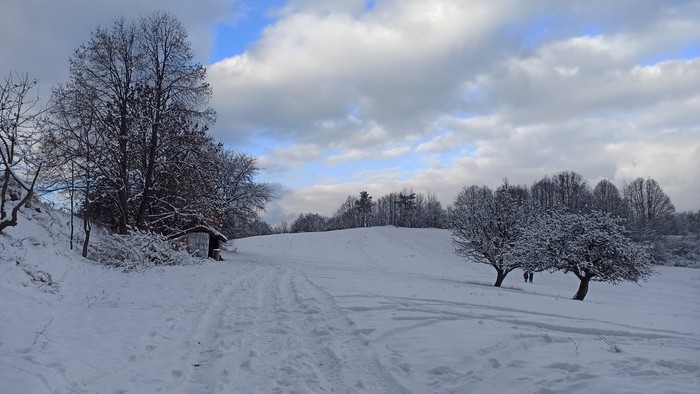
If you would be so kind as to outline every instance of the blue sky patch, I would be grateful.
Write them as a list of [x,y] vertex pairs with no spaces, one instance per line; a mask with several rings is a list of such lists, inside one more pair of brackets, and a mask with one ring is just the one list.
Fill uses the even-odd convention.
[[211,63],[244,53],[250,45],[258,40],[263,30],[274,21],[270,11],[280,8],[285,4],[285,0],[259,0],[257,1],[245,1],[237,2],[237,17],[235,21],[219,23],[215,28],[215,37],[213,49],[210,59]]
[[686,46],[650,57],[642,60],[640,64],[643,66],[652,66],[661,62],[671,60],[687,60],[694,59],[700,57],[700,45],[696,44],[692,44]]

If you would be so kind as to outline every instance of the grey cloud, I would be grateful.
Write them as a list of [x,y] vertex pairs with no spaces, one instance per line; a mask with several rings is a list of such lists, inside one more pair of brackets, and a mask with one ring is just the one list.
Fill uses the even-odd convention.
[[77,0],[4,0],[0,14],[0,72],[6,74],[11,70],[29,74],[39,80],[42,98],[48,98],[52,86],[68,79],[68,59],[77,47],[88,40],[91,32],[98,26],[106,26],[115,18],[121,16],[132,18],[157,10],[172,12],[182,21],[188,31],[192,45],[200,62],[207,65],[212,43],[213,26],[220,21],[233,19],[234,9],[230,0],[206,0],[194,2],[186,0],[134,0],[112,1]]

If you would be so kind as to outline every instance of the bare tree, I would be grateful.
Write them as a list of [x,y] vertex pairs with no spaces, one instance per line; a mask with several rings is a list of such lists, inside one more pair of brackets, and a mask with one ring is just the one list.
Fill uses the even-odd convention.
[[142,130],[142,150],[141,157],[143,165],[142,172],[141,188],[139,192],[140,202],[136,211],[135,219],[138,226],[145,226],[147,211],[156,181],[157,166],[166,167],[170,163],[162,163],[163,156],[159,154],[165,145],[173,143],[172,134],[178,135],[183,118],[191,122],[198,122],[205,125],[213,122],[215,116],[213,110],[207,107],[211,94],[211,88],[206,81],[206,69],[200,64],[194,62],[194,57],[188,40],[186,31],[178,19],[167,13],[155,12],[140,19],[138,23],[138,50],[142,60],[143,67],[140,71],[138,110],[143,117],[139,123]]
[[591,196],[591,192],[586,180],[579,174],[573,171],[562,171],[552,176],[546,176],[541,180],[533,184],[530,191],[533,199],[544,209],[549,210],[566,210],[570,212],[583,212],[589,208]]
[[595,187],[592,193],[591,208],[597,211],[609,213],[619,217],[624,216],[625,212],[624,204],[618,188],[610,181],[606,179],[602,179]]
[[437,197],[434,193],[428,193],[426,200],[425,214],[424,223],[424,227],[435,228],[446,228],[446,213]]
[[258,214],[264,211],[267,205],[274,197],[273,187],[269,184],[257,182],[255,178],[260,173],[256,158],[245,153],[225,150],[220,154],[218,175],[214,181],[220,206],[219,210],[223,213],[224,222],[249,224],[258,220]]
[[557,187],[552,178],[547,175],[540,180],[532,184],[530,188],[530,194],[533,201],[545,210],[552,210],[559,209],[559,205],[557,195]]
[[356,224],[360,227],[369,227],[370,217],[372,210],[373,203],[372,202],[372,196],[369,195],[367,191],[361,191],[359,198],[355,203],[355,210],[357,211],[359,224]]
[[103,181],[102,186],[109,188],[110,201],[114,202],[117,212],[117,226],[120,234],[127,234],[130,225],[129,210],[129,201],[131,194],[131,164],[134,152],[132,135],[134,124],[134,111],[133,104],[137,91],[139,74],[143,61],[143,55],[139,53],[137,27],[123,18],[119,18],[114,21],[109,29],[97,28],[92,34],[89,42],[79,47],[70,59],[71,84],[77,89],[83,91],[82,97],[88,98],[97,123],[94,129],[102,135],[101,140],[103,144],[99,149],[100,155],[97,168]]
[[359,200],[353,196],[348,196],[343,204],[338,208],[330,219],[328,225],[329,229],[336,230],[354,228],[359,226],[360,220],[358,206]]
[[98,99],[94,96],[84,96],[95,92],[83,89],[73,83],[55,88],[50,101],[50,109],[42,127],[41,149],[47,159],[46,168],[41,178],[51,186],[44,186],[54,191],[68,191],[71,204],[71,246],[73,238],[73,216],[75,212],[75,195],[80,194],[80,208],[83,224],[84,236],[82,250],[82,255],[87,258],[92,226],[91,207],[91,195],[95,193],[94,178],[99,174],[98,165],[99,149],[104,146],[103,135],[96,130],[98,122],[94,111],[94,104]]
[[583,212],[588,209],[590,202],[590,189],[586,180],[579,174],[573,171],[561,171],[553,176],[552,178],[557,188],[557,192],[559,204],[570,212]]
[[648,178],[646,179],[639,177],[626,186],[624,190],[624,198],[632,217],[650,222],[657,222],[666,220],[675,213],[675,208],[670,199],[663,191],[659,184],[654,179]]
[[[36,80],[30,79],[27,74],[22,75],[15,73],[11,73],[0,86],[0,157],[3,168],[2,187],[0,191],[0,219],[4,219],[0,224],[0,232],[8,227],[17,225],[17,216],[20,208],[30,203],[34,193],[34,188],[41,169],[41,159],[35,155],[33,148],[37,141],[35,131],[38,118],[41,112],[36,109],[39,98],[32,95],[32,90],[36,85]],[[6,206],[11,184],[15,183],[26,194],[20,199],[19,194],[9,197],[20,201],[13,207],[10,217],[7,218]]]

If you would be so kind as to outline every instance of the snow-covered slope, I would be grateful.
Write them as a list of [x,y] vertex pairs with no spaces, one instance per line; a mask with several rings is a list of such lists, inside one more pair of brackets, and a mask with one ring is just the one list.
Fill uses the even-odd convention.
[[[104,269],[80,258],[66,247],[65,220],[55,214],[33,212],[0,238],[0,363],[0,393],[541,393],[696,393],[700,384],[700,270],[664,267],[648,283],[613,286],[594,283],[585,302],[569,300],[577,288],[576,277],[557,274],[536,274],[534,283],[523,283],[519,272],[511,273],[502,289],[489,286],[496,274],[488,266],[465,263],[453,253],[449,232],[388,227],[305,234],[288,234],[236,240],[236,252],[224,252],[225,261],[193,266],[159,268],[140,273],[124,273]],[[41,277],[40,271],[51,273],[55,286],[30,281],[29,272]]]

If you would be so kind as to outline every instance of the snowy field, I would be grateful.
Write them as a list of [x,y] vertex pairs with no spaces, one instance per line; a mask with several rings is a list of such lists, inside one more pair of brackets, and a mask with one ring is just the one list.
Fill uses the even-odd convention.
[[[510,273],[501,289],[488,286],[496,277],[490,266],[465,263],[453,253],[449,231],[385,227],[310,234],[287,234],[238,240],[221,262],[127,273],[104,269],[77,257],[77,252],[68,250],[64,230],[48,213],[32,213],[0,239],[0,393],[547,393],[700,393],[700,270],[663,267],[646,283],[615,286],[593,282],[585,302],[570,300],[579,282],[573,275],[535,274],[534,283],[523,283],[520,271]],[[58,283],[51,288],[31,280],[26,271],[48,271]]]

